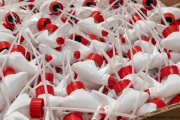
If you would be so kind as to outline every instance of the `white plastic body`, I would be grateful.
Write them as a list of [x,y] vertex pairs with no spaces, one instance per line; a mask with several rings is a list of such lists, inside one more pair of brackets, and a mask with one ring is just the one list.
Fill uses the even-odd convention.
[[170,50],[178,51],[179,53],[180,49],[180,39],[179,41],[180,36],[180,32],[174,32],[172,33],[167,37],[163,39],[162,38],[161,44],[163,48]]
[[[20,72],[18,73],[9,75],[5,77],[4,76],[4,81],[6,85],[6,87],[9,88],[5,91],[9,94],[6,96],[8,96],[10,101],[12,101],[21,91],[25,85],[26,85],[27,81],[28,74],[25,72]],[[1,110],[5,107],[6,103],[6,102],[3,95],[2,91],[0,91],[0,110]],[[1,84],[1,87],[3,87],[3,84]]]
[[39,44],[44,44],[50,47],[55,48],[59,46],[57,42],[56,43],[56,38],[59,37],[65,38],[63,39],[65,40],[66,33],[71,29],[71,27],[70,23],[67,23],[63,25],[58,28],[54,33],[50,35],[48,34],[48,30],[44,30],[41,34],[37,36],[36,40],[37,40]]
[[37,66],[34,65],[28,62],[24,56],[23,57],[22,53],[18,52],[13,52],[8,55],[10,56],[5,55],[1,55],[0,58],[0,64],[2,65],[6,58],[8,57],[7,64],[9,66],[13,67],[17,72],[21,72],[24,71],[28,73],[28,75],[31,75],[29,76],[36,74],[38,70]]
[[162,82],[161,86],[153,87],[149,89],[150,93],[150,97],[151,99],[156,98],[162,98],[171,96],[179,93],[180,89],[179,84],[180,86],[180,76],[176,74],[172,74],[167,77],[163,79],[163,84]]
[[140,40],[137,41],[133,44],[136,46],[140,46],[142,49],[144,53],[150,53],[148,52],[153,53],[154,47],[154,46],[151,42]]
[[9,33],[4,32],[0,32],[0,37],[1,35],[0,40],[1,41],[9,41],[7,42],[12,43],[14,41],[15,37],[15,36]]
[[94,23],[94,18],[90,18],[92,17],[86,19],[80,20],[79,20],[77,24],[78,28],[86,34],[93,34],[99,37],[103,37],[102,32],[102,31],[104,28],[99,26],[99,25]]
[[180,19],[180,13],[179,15],[180,9],[179,8],[173,7],[162,7],[158,9],[162,10],[163,13],[172,13],[175,17],[176,20]]
[[64,61],[65,66],[67,63],[66,55],[68,56],[69,60],[70,63],[74,63],[75,61],[75,60],[72,55],[72,51],[69,49],[65,47],[64,47],[62,51],[60,51],[60,52],[54,49],[43,44],[40,44],[39,46],[39,50],[45,54],[50,55],[52,55],[53,59],[51,62],[52,65],[62,65],[62,61]]
[[[138,100],[137,107],[139,107],[143,105],[148,99],[149,95],[147,93],[134,90],[135,89],[128,88],[124,90],[123,91],[119,99],[120,100],[114,100],[111,98],[107,96],[104,96],[103,94],[92,91],[94,95],[95,93],[96,95],[96,96],[100,98],[100,99],[105,101],[105,104],[110,104],[103,107],[108,109],[107,111],[113,110],[112,109],[113,106],[114,108],[114,112],[126,113],[130,113],[134,108],[136,104],[136,100]],[[112,107],[107,107],[110,105]],[[141,97],[140,95],[141,93]],[[121,97],[122,96],[124,97]],[[105,110],[106,112],[106,109]]]
[[176,64],[177,63],[180,61],[180,53],[173,51],[171,52],[170,53],[170,58],[172,62]]
[[[139,33],[137,32],[142,31],[144,32],[142,33],[150,34],[150,31],[148,30],[151,29],[152,30],[156,27],[156,23],[155,22],[146,20],[146,22],[142,20],[137,21],[134,25],[134,26],[132,30],[130,28],[129,33],[129,37],[128,35],[130,42],[134,43],[137,39],[138,40],[139,35],[138,37],[138,35]],[[128,44],[127,40],[126,39],[125,43]],[[149,27],[149,29],[147,28]],[[125,38],[125,35],[124,36]]]
[[[136,71],[137,72],[143,68],[144,67],[143,71],[144,70],[147,69],[143,66],[146,66],[148,62],[148,54],[146,53],[143,54],[142,52],[139,52],[133,55],[133,60],[134,60],[132,63],[132,60],[128,62],[128,65],[132,65],[133,63],[134,61],[134,67]],[[150,62],[149,61],[150,65],[152,61],[154,61],[154,59],[155,59],[157,55],[152,54],[152,56],[151,54],[149,58]],[[153,68],[150,66],[149,66],[149,68]]]
[[156,104],[150,103],[145,103],[145,104],[138,108],[136,112],[136,115],[139,116],[147,113],[152,112],[157,110],[157,108]]
[[79,75],[84,77],[88,79],[88,80],[97,84],[104,85],[108,85],[108,79],[110,75],[108,74],[103,74],[96,66],[94,61],[92,60],[84,60],[86,61],[78,62],[77,62],[72,65],[72,69]]
[[60,103],[60,106],[64,107],[79,108],[91,109],[96,110],[100,103],[88,92],[82,89],[80,89],[73,91],[70,95],[66,96]]
[[[135,90],[141,90],[142,86],[144,86],[144,88],[143,89],[145,90],[145,89],[148,89],[149,87],[148,83],[142,79],[139,76],[136,77],[136,79],[133,79],[133,74],[130,74],[124,77],[123,79],[127,79],[133,82],[132,82]],[[134,74],[134,77],[136,74]],[[143,84],[143,81],[144,81],[144,84]],[[133,80],[133,81],[132,81]]]
[[[118,71],[122,66],[122,62],[121,64],[119,56],[115,55],[115,56],[111,58],[112,64],[113,62],[115,69],[114,67],[115,71]],[[109,63],[104,67],[99,70],[102,71],[104,73],[109,74],[113,74],[113,71]]]

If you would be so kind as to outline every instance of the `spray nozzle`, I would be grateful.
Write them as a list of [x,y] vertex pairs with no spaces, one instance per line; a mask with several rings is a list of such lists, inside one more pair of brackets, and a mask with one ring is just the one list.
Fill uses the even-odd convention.
[[44,30],[47,25],[51,23],[51,20],[48,18],[40,18],[37,23],[37,27],[39,31],[40,31]]
[[[171,13],[165,13],[164,15],[166,22],[170,25],[172,25],[176,20],[175,21],[175,16]],[[162,18],[161,20],[161,24],[165,24]]]
[[[120,6],[124,4],[124,0],[109,0],[109,4],[113,4],[112,7],[113,9],[116,9],[119,8]],[[114,4],[113,3],[114,3]]]
[[56,15],[56,16],[61,14],[61,11],[59,10],[63,10],[63,6],[60,2],[56,1],[55,1],[51,3],[49,7],[50,12],[54,15]]
[[156,7],[157,5],[157,0],[142,0],[142,5],[143,5],[145,9],[150,10],[154,9],[153,8],[152,5]]
[[10,25],[11,26],[15,26],[14,21],[17,25],[18,24],[21,22],[20,18],[16,12],[9,12],[5,15],[5,19],[6,23]]
[[96,6],[96,2],[95,4],[94,0],[84,0],[83,4],[81,5],[84,6],[88,7],[95,6]]

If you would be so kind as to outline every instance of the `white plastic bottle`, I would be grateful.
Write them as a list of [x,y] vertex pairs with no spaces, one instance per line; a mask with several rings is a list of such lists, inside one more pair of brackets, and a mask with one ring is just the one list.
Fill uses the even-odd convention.
[[[4,76],[4,80],[5,84],[8,89],[5,91],[9,94],[7,95],[9,98],[10,102],[18,95],[26,84],[28,76],[28,73],[27,72],[23,72],[15,73],[14,69],[11,67],[7,67],[3,68],[3,72],[2,70]],[[6,103],[5,99],[1,90],[0,99],[0,110],[1,110],[5,107]],[[3,87],[3,85],[1,82],[1,86]]]
[[108,74],[105,74],[101,72],[98,68],[99,67],[101,67],[103,63],[103,59],[100,55],[95,53],[92,53],[88,55],[87,60],[79,62],[74,63],[72,66],[72,68],[78,75],[88,79],[88,80],[97,84],[104,85],[106,85],[113,86],[115,82],[114,79],[114,77]]
[[74,81],[76,82],[71,82],[67,87],[66,89],[67,91],[68,96],[64,97],[64,99],[60,101],[60,106],[64,107],[79,108],[83,108],[96,110],[96,109],[99,105],[100,104],[99,101],[98,101],[87,91],[85,91],[85,87],[83,83],[79,81]]
[[[152,87],[145,91],[149,93],[151,99],[156,98],[162,98],[167,97],[178,94],[180,90],[180,88],[178,87],[180,84],[180,79],[178,67],[174,65],[168,65],[170,66],[166,66],[162,68],[161,67],[160,74],[161,84],[157,86]],[[164,94],[165,93],[167,94]]]
[[22,72],[24,71],[28,73],[28,75],[31,75],[29,76],[36,74],[38,70],[37,66],[34,65],[28,62],[24,56],[19,52],[13,52],[8,55],[1,55],[0,58],[0,62],[1,66],[3,62],[4,62],[7,57],[8,57],[7,61],[7,65],[12,67],[18,72]]
[[180,42],[179,38],[180,36],[179,32],[180,33],[178,28],[179,27],[175,25],[171,25],[167,27],[163,30],[163,31],[162,33],[164,37],[165,38],[161,40],[161,44],[163,48],[170,50],[178,51],[179,53],[180,49]]

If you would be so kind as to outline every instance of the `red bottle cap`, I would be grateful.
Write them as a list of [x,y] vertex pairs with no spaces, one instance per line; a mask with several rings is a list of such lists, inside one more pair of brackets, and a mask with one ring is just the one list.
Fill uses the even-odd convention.
[[[111,58],[113,57],[113,50],[111,49],[107,51],[106,50],[106,54]],[[107,64],[108,62],[104,56],[104,59]],[[115,55],[119,55],[118,54],[115,50]]]
[[[81,42],[83,45],[87,45],[91,42],[90,41],[83,37]],[[93,34],[87,34],[87,37],[91,39],[92,40],[97,40],[96,36]]]
[[[5,19],[6,23],[10,26],[14,26],[13,20],[16,24],[19,24],[21,22],[20,18],[16,12],[11,12],[11,14],[10,13],[9,11],[5,16]],[[12,14],[14,16],[15,20],[13,18],[11,15]]]
[[[171,25],[172,24],[176,21],[175,16],[171,13],[165,13],[164,15],[166,22],[167,22]],[[164,22],[162,18],[161,20],[161,24],[164,24]]]
[[81,42],[83,45],[87,45],[90,44],[90,41],[85,38],[82,38]]
[[104,20],[103,16],[102,16],[100,11],[95,11],[91,13],[89,17],[93,17],[95,22],[98,23],[100,23],[104,21]]
[[170,104],[175,104],[180,103],[180,95],[178,95],[174,97],[170,102]]
[[5,28],[10,30],[13,31],[14,30],[14,26],[10,25],[6,23],[2,23],[2,24]]
[[78,112],[73,112],[71,113],[70,113],[64,116],[63,120],[83,120],[82,114]]
[[75,51],[74,52],[74,57],[75,59],[79,59],[81,56],[81,54],[79,50]]
[[[127,79],[122,79],[124,80],[121,80],[115,83],[113,87],[114,90],[117,96],[118,96],[120,92],[121,92],[129,85],[131,81]],[[133,88],[133,85],[131,85],[130,88]]]
[[11,74],[16,74],[13,68],[11,67],[4,67],[2,71],[4,77],[5,77]]
[[[45,73],[45,79],[48,81],[53,83],[54,81],[54,75],[51,73]],[[38,83],[42,81],[41,76],[39,76],[38,81]]]
[[105,94],[109,91],[106,87],[104,87],[102,93]]
[[0,52],[4,50],[5,49],[9,49],[11,45],[8,41],[1,41],[0,44]]
[[83,38],[81,35],[74,33],[72,34],[71,34],[69,38],[73,40],[81,43]]
[[[132,66],[128,66],[121,68],[118,72],[119,75],[122,80],[125,76],[126,76],[130,74],[132,74]],[[135,71],[134,70],[134,72],[135,72]]]
[[96,6],[96,2],[95,4],[94,0],[84,0],[83,4],[81,5],[84,6],[91,7],[92,6]]
[[[132,55],[133,53],[132,57],[134,55],[139,52],[142,52],[142,50],[140,46],[133,46],[132,51]],[[129,50],[128,49],[127,56],[131,61],[131,51]]]
[[55,67],[56,72],[58,73],[62,72],[62,69],[59,67]]
[[77,79],[78,75],[75,71],[74,74],[74,79]]
[[[146,10],[147,9],[147,10],[152,10],[153,9],[152,5],[156,7],[157,6],[157,0],[142,0],[142,4]],[[151,4],[153,4],[151,5]]]
[[136,15],[133,15],[130,21],[131,24],[135,23],[140,20],[142,20],[142,19],[138,14],[134,14]]
[[111,89],[113,87],[116,82],[115,81],[114,77],[111,75],[110,75],[108,79],[108,85]]
[[[101,113],[99,114],[101,118],[106,118],[106,114]],[[103,108],[101,108],[100,111],[105,111],[105,109]]]
[[167,51],[165,52],[169,60],[170,58],[171,60],[171,56],[169,51]]
[[25,55],[26,59],[29,60],[30,60],[30,52],[27,52]]
[[12,52],[20,52],[25,56],[26,51],[24,47],[20,45],[14,45],[11,51]]
[[46,58],[45,58],[47,62],[49,62],[53,59],[52,55],[46,55]]
[[[118,8],[124,4],[124,0],[119,0],[117,1],[117,0],[109,0],[109,4],[113,4],[112,8],[116,9]],[[116,2],[115,1],[116,1]],[[113,4],[114,3],[114,4]]]
[[57,16],[61,14],[61,11],[59,10],[63,10],[63,6],[60,2],[56,1],[54,1],[49,5],[49,9],[52,14]]
[[162,68],[161,67],[160,74],[160,80],[161,80],[168,76],[172,74],[176,74],[179,75],[179,71],[178,67],[174,65],[169,65],[171,66],[166,66]]
[[64,44],[65,41],[64,38],[60,37],[57,37],[56,40],[57,44],[60,45]]
[[66,88],[67,94],[69,95],[74,91],[78,89],[84,89],[85,91],[85,87],[84,84],[80,81],[74,81],[76,82],[71,82]]
[[65,18],[60,18],[60,20],[64,23],[65,23],[67,19]]
[[48,30],[48,32],[53,33],[59,28],[55,25],[53,24],[47,24],[44,29],[44,30]]
[[43,111],[44,103],[44,99],[42,98],[32,98],[31,100],[29,110],[30,108],[30,114],[31,118],[43,118],[44,114],[44,109]]
[[120,39],[121,43],[125,43],[126,41],[125,37],[123,36],[121,36]]
[[[36,97],[37,97],[42,94],[45,94],[45,90],[44,85],[41,85],[37,87],[35,91],[36,91]],[[53,95],[54,97],[54,90],[53,86],[49,85],[46,85],[47,89],[47,93]]]
[[165,39],[167,37],[172,33],[175,32],[178,32],[179,31],[178,26],[174,25],[169,25],[171,26],[166,27],[163,31],[162,33]]
[[154,46],[156,44],[156,40],[153,38],[152,38],[151,42]]
[[106,37],[107,35],[108,37],[108,32],[104,30],[102,30],[102,36]]
[[54,82],[54,75],[51,73],[45,73],[45,76],[46,80],[51,81],[49,82]]
[[[147,16],[147,10],[143,8],[140,8],[140,11],[144,13],[145,16]],[[141,14],[141,13],[140,12],[140,14]],[[143,15],[142,14],[142,16],[143,16]]]
[[20,41],[21,43],[25,41],[23,40],[25,40],[23,36],[20,36]]
[[37,23],[37,27],[39,31],[40,31],[44,30],[47,25],[51,23],[51,20],[48,18],[40,18]]
[[55,48],[57,51],[61,51],[63,47],[61,44],[60,46],[59,46]]
[[166,106],[165,102],[161,99],[157,98],[154,99],[149,102],[152,103],[153,103],[157,105],[157,108],[162,108]]
[[103,57],[96,53],[90,53],[87,57],[87,59],[93,60],[98,66],[99,67],[101,67],[103,63]]
[[87,34],[87,38],[88,37],[92,40],[97,40],[97,37],[93,34]]
[[156,42],[154,38],[151,39],[153,40],[149,39],[151,38],[145,36],[141,37],[141,40],[149,42],[151,40],[151,42],[154,46],[156,43]]

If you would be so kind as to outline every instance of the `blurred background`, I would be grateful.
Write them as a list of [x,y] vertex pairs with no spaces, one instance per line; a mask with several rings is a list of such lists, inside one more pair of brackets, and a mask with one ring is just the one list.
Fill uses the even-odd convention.
[[[175,4],[180,3],[180,0],[161,0],[162,2],[163,3],[167,6],[171,6]],[[180,7],[179,5],[178,7]]]

